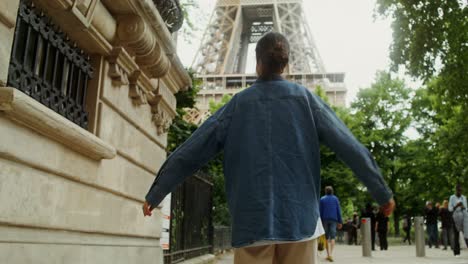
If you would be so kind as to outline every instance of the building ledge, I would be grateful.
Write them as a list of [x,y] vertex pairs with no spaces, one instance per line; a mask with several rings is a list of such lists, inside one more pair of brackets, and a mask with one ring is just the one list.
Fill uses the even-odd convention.
[[113,159],[116,155],[116,149],[112,146],[77,125],[51,110],[34,99],[15,88],[7,87],[0,87],[0,114],[5,116],[51,139],[61,143],[71,149],[95,160],[108,159]]

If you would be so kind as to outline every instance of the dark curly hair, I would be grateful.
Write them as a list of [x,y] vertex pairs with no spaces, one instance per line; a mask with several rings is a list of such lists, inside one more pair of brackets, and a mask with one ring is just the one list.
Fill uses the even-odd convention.
[[262,72],[260,78],[264,78],[268,79],[277,74],[281,74],[287,65],[289,61],[289,43],[285,37],[281,34],[276,32],[269,32],[262,37],[258,42],[255,49],[257,62],[261,62],[262,66]]

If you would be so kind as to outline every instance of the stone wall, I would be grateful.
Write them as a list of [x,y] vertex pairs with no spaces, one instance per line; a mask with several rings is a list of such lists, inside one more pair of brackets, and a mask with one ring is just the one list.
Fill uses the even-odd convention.
[[43,10],[83,49],[92,56],[91,60],[95,68],[94,77],[89,83],[86,106],[90,116],[88,132],[14,88],[6,87],[8,67],[19,0],[0,0],[0,244],[0,263],[16,264],[87,263],[162,263],[162,250],[159,243],[161,232],[161,215],[158,209],[150,218],[143,218],[141,208],[144,196],[166,156],[167,130],[175,113],[176,102],[173,94],[182,89],[187,89],[191,82],[177,57],[170,34],[151,0],[36,0],[32,2]]

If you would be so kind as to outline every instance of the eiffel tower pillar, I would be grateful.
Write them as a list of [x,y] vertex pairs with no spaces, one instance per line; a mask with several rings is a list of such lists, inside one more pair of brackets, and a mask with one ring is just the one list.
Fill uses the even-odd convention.
[[202,39],[199,49],[192,64],[198,78],[202,80],[202,87],[197,99],[197,106],[200,111],[192,121],[198,122],[205,117],[210,100],[219,101],[225,94],[232,95],[249,86],[256,80],[255,72],[248,72],[248,61],[255,61],[255,56],[253,48],[262,35],[273,30],[284,34],[290,43],[290,62],[284,74],[287,79],[301,84],[313,90],[319,85],[324,88],[332,104],[339,105],[345,105],[346,88],[344,84],[344,73],[331,73],[327,72],[316,46],[304,14],[301,0],[218,0]]

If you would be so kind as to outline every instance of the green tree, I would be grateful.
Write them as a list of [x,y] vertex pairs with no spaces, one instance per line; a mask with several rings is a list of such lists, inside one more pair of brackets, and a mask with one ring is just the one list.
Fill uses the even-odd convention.
[[213,114],[222,107],[229,102],[232,98],[232,96],[227,94],[225,94],[221,99],[221,101],[220,102],[216,102],[212,100],[209,103],[209,105],[210,113]]
[[[457,183],[468,182],[467,168],[468,160],[468,135],[464,132],[468,127],[468,12],[466,1],[449,0],[443,1],[419,0],[412,1],[404,0],[377,0],[377,11],[380,15],[392,18],[393,38],[390,56],[394,71],[400,66],[405,66],[409,74],[424,81],[424,87],[417,91],[413,103],[413,114],[416,120],[415,125],[422,138],[408,144],[407,149],[409,156],[415,159],[412,163],[407,164],[413,175],[419,175],[412,180],[412,186],[420,191],[419,199],[441,199],[453,192],[453,186]],[[435,188],[439,188],[436,192],[430,193]],[[423,158],[427,158],[428,162],[424,162]]]
[[441,170],[437,176],[432,176],[439,179],[444,178],[444,183],[449,184],[451,188],[449,192],[453,192],[453,187],[458,183],[464,183],[468,182],[468,173],[466,164],[468,164],[468,136],[466,132],[468,128],[468,113],[465,106],[453,103],[453,104],[448,103],[438,94],[433,92],[432,87],[442,85],[437,78],[435,79],[426,86],[418,90],[413,101],[413,111],[416,122],[416,126],[424,141],[427,146],[427,151],[432,152],[431,160],[432,164]]
[[[377,72],[375,81],[370,87],[359,91],[357,99],[350,105],[354,113],[356,127],[350,127],[356,136],[370,151],[376,160],[386,181],[394,193],[394,198],[398,205],[399,199],[399,192],[407,186],[401,183],[406,176],[403,169],[404,165],[403,152],[404,147],[408,140],[405,134],[411,124],[412,119],[411,114],[411,101],[410,99],[411,91],[402,80],[396,78],[392,78],[391,74],[386,72]],[[400,215],[400,210],[398,206],[394,213],[394,221],[395,231],[398,236],[399,233],[399,227],[398,223]]]
[[185,91],[180,91],[177,93],[175,95],[177,102],[176,113],[177,113],[169,130],[168,135],[168,142],[167,151],[171,152],[188,139],[191,135],[197,128],[197,125],[191,123],[184,120],[184,117],[186,113],[185,109],[190,108],[194,108],[195,106],[196,95],[197,95],[201,81],[194,78],[193,72],[189,69],[189,74],[192,79],[192,87]]
[[437,76],[444,85],[436,87],[445,89],[437,91],[448,100],[467,105],[468,101],[468,18],[468,10],[466,1],[450,0],[439,1],[425,0],[377,0],[377,10],[380,15],[392,18],[393,38],[390,53],[390,57],[393,63],[393,69],[397,69],[399,65],[404,65],[409,74],[417,78],[421,78],[426,82]]

